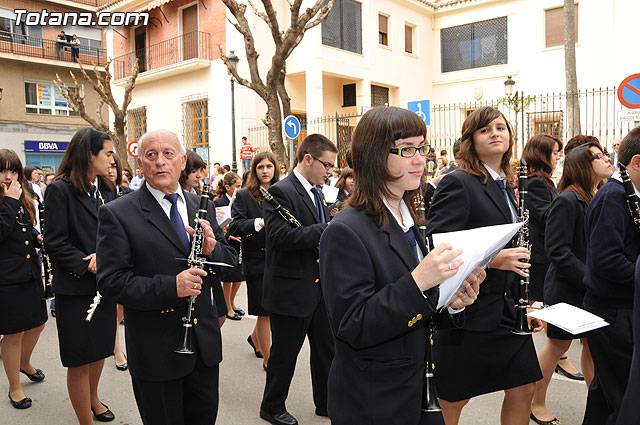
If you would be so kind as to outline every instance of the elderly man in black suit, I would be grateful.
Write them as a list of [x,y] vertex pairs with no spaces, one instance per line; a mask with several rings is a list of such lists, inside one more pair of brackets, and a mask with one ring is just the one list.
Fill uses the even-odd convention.
[[[217,283],[216,268],[207,265],[206,270],[188,268],[183,258],[188,257],[190,246],[188,233],[193,234],[194,219],[199,203],[198,196],[181,190],[178,181],[186,162],[185,150],[174,133],[162,129],[145,134],[140,140],[140,156],[138,160],[146,180],[139,190],[119,199],[106,209],[100,209],[98,235],[98,286],[102,295],[124,305],[128,360],[134,392],[143,423],[147,424],[186,425],[215,423],[218,406],[219,364],[222,358],[221,337],[212,285]],[[236,255],[216,223],[213,205],[209,203],[206,219],[201,221],[204,232],[203,254],[211,261],[234,264]],[[197,296],[192,317],[194,355],[174,353],[179,342],[188,296]]]
[[275,200],[293,214],[302,226],[294,228],[282,218],[270,202],[262,202],[266,233],[266,252],[263,297],[263,305],[271,314],[272,345],[264,394],[260,410],[260,417],[275,425],[297,425],[297,420],[286,411],[285,403],[295,368],[297,357],[306,336],[308,335],[311,349],[311,372],[316,416],[327,416],[327,382],[329,369],[333,356],[333,339],[320,286],[318,247],[321,235],[327,225],[330,215],[322,193],[316,186],[323,184],[336,159],[337,149],[330,140],[320,134],[311,134],[303,140],[297,151],[297,167],[285,178],[268,189]]

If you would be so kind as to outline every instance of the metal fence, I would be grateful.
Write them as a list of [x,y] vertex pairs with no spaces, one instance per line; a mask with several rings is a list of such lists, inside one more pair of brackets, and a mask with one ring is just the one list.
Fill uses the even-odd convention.
[[[27,56],[68,62],[72,62],[71,46],[60,47],[56,52],[56,41],[39,38],[26,35],[12,33],[4,31],[0,31],[0,52],[10,53]],[[84,64],[94,64],[98,66],[104,66],[106,63],[106,50],[104,49],[82,45],[77,45],[79,56],[78,61]]]

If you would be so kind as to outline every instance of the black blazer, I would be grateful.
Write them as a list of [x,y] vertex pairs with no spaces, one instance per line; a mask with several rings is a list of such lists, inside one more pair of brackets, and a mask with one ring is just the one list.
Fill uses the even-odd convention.
[[545,249],[551,263],[545,278],[545,301],[549,304],[565,302],[581,308],[586,289],[583,282],[587,249],[584,221],[588,204],[573,191],[566,191],[561,194],[551,203],[546,221],[546,242]]
[[[163,209],[143,183],[140,189],[111,203],[100,209],[97,258],[98,270],[98,287],[102,295],[124,306],[128,362],[132,376],[142,380],[157,381],[176,379],[186,376],[195,366],[196,356],[177,354],[172,351],[177,347],[182,329],[182,318],[185,314],[186,300],[176,296],[176,275],[188,267],[183,260],[188,254]],[[214,299],[212,285],[219,284],[217,278],[220,268],[205,266],[208,276],[204,278],[201,295],[196,298],[193,324],[195,344],[198,355],[207,366],[214,366],[222,360],[221,340],[217,309]],[[207,217],[214,231],[217,244],[209,260],[236,265],[236,252],[228,244],[221,229],[217,226],[213,204],[209,203]],[[193,224],[199,201],[199,196],[183,191],[187,205],[189,222]]]
[[255,219],[263,216],[261,205],[252,197],[247,189],[237,191],[235,200],[231,208],[231,213],[233,220],[229,225],[228,232],[234,236],[241,237],[242,243],[242,271],[245,276],[256,276],[264,274],[265,256],[265,236],[266,232],[264,228],[258,232],[255,231]]
[[527,195],[525,201],[526,207],[529,211],[529,241],[532,246],[531,251],[531,263],[544,264],[549,264],[550,261],[545,252],[545,219],[547,211],[552,201],[557,195],[556,189],[548,185],[543,179],[534,176],[527,179]]
[[[48,186],[44,196],[46,225],[44,236],[45,248],[54,265],[52,284],[54,293],[62,295],[92,295],[96,293],[96,276],[87,269],[89,262],[82,259],[88,255],[96,252],[96,242],[98,222],[98,214],[88,194],[77,194],[69,181],[63,178],[55,181]],[[115,192],[99,185],[99,189],[105,204],[114,199]]]
[[36,249],[38,232],[30,222],[30,218],[21,201],[5,196],[2,201],[0,212],[0,285],[10,285],[28,282],[41,279],[41,269]]
[[[223,195],[214,201],[214,207],[218,207],[229,206],[230,202],[229,198],[225,195]],[[227,229],[227,233],[225,236],[229,244],[238,254],[240,253],[241,243],[237,241],[229,239],[228,236],[231,235]],[[226,274],[228,274],[234,270],[230,269]],[[223,273],[221,277],[224,280],[225,273]]]
[[[315,206],[311,198],[293,172],[284,179],[269,188],[269,193],[303,225],[296,229],[283,219],[270,202],[262,202],[263,216],[265,220],[266,244],[265,273],[263,283],[263,305],[267,311],[278,314],[299,317],[309,316],[319,304],[322,296],[320,286],[317,248],[322,234],[328,223],[319,223]],[[324,214],[327,219],[331,216],[325,202],[323,202]]]
[[[430,238],[433,233],[440,233],[478,228],[485,226],[512,223],[512,215],[500,189],[490,175],[485,185],[481,178],[458,169],[444,177],[438,185],[429,209],[427,224],[427,233]],[[505,310],[511,317],[515,317],[514,301],[506,297],[515,279],[515,273],[494,269],[488,269],[486,278],[481,285],[477,300],[465,309],[466,315],[465,329],[476,331],[491,331],[500,325]],[[515,195],[511,188],[506,190],[515,209]]]
[[[323,292],[335,341],[335,356],[329,373],[328,390],[328,409],[333,423],[337,425],[352,424],[397,424],[416,425],[420,422],[423,380],[425,371],[426,325],[435,311],[439,290],[433,287],[423,296],[410,273],[417,265],[417,261],[403,232],[393,217],[388,213],[389,225],[383,231],[363,212],[347,206],[331,223],[322,235],[320,250],[320,273]],[[425,244],[414,225],[413,230],[420,249],[426,255]]]

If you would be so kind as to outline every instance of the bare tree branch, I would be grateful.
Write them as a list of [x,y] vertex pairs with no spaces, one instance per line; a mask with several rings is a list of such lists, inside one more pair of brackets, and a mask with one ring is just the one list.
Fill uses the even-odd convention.
[[258,10],[251,0],[248,0],[248,2],[252,9],[254,14],[260,18],[266,23],[269,25],[269,19],[265,13]]

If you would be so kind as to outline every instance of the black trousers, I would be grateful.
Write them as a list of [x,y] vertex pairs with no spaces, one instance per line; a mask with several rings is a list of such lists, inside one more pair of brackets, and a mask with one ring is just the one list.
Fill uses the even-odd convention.
[[268,365],[266,383],[261,408],[273,414],[286,412],[285,404],[295,369],[297,358],[305,339],[308,334],[311,351],[310,361],[314,403],[317,411],[326,412],[327,408],[327,383],[329,370],[334,353],[334,344],[325,304],[323,300],[309,317],[297,317],[274,314],[270,314],[270,320],[272,336],[272,345]]
[[219,392],[219,366],[209,367],[204,364],[197,353],[196,365],[189,375],[179,379],[155,382],[142,380],[132,377],[133,389],[136,401],[144,425],[215,425],[218,410]]
[[610,325],[587,336],[589,347],[595,365],[595,376],[589,388],[583,425],[614,425],[616,421],[626,388],[630,371],[633,352],[632,309],[602,309],[584,305],[586,309],[602,317],[610,323]]

